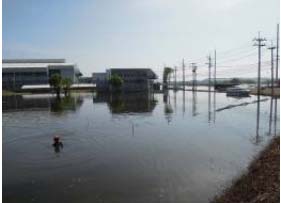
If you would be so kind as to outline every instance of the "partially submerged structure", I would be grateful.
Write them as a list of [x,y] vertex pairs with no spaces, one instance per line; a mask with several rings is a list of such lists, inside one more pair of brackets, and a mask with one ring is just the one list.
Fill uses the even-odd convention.
[[148,91],[152,89],[153,89],[153,83],[156,78],[157,80],[157,76],[151,69],[147,68],[111,68],[113,69],[109,69],[104,73],[93,73],[93,80],[96,84],[97,91],[114,91],[116,88],[113,87],[110,82],[110,78],[113,76],[117,76],[122,80],[122,84],[120,88],[121,91],[126,92],[139,92]]
[[66,63],[65,59],[7,59],[2,61],[2,88],[7,89],[14,90],[21,89],[22,86],[27,85],[43,85],[49,83],[49,78],[54,74],[59,74],[63,78],[69,78],[73,84],[78,82],[78,77],[82,75],[78,68],[76,64],[72,63]]

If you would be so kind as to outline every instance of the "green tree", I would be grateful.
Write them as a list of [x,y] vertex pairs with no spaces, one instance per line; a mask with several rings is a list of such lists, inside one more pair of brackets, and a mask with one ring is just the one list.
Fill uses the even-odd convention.
[[123,80],[119,75],[115,74],[111,76],[109,80],[110,83],[114,89],[119,90],[120,90],[120,88],[122,85],[124,81]]
[[70,88],[72,84],[72,83],[71,79],[67,78],[63,78],[65,79],[62,79],[62,87],[64,91],[65,96],[68,95]]
[[173,71],[173,69],[169,67],[165,67],[164,69],[163,76],[163,87],[166,88],[168,87],[168,83],[170,83],[170,75]]
[[232,78],[230,82],[235,85],[237,85],[241,84],[241,82],[239,78],[233,78],[233,80]]
[[56,93],[58,98],[60,98],[60,95],[62,83],[62,79],[60,75],[58,74],[54,74],[50,77],[49,82],[50,86],[53,88]]

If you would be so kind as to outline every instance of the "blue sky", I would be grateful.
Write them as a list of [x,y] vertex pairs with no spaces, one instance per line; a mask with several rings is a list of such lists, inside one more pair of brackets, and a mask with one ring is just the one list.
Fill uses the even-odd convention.
[[[110,67],[150,67],[160,75],[164,65],[171,66],[180,66],[181,60],[185,58],[187,65],[191,62],[199,62],[199,77],[206,77],[207,69],[205,64],[207,55],[217,48],[218,62],[218,76],[232,76],[235,72],[236,76],[255,76],[255,67],[246,65],[256,63],[255,47],[252,46],[252,40],[260,30],[263,36],[270,40],[275,38],[276,25],[279,21],[279,0],[143,0],[81,0],[77,1],[71,0],[3,0],[3,58],[65,58],[70,62],[77,63],[84,75],[89,75],[93,72],[102,71]],[[263,61],[269,61],[269,52],[265,48]],[[264,67],[264,75],[269,75],[268,67]]]

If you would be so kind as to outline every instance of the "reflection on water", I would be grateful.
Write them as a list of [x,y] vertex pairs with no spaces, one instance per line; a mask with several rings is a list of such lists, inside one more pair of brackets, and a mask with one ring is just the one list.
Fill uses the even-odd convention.
[[49,110],[53,112],[74,111],[75,111],[82,105],[83,101],[83,97],[76,96],[74,97],[70,96],[70,95],[65,97],[59,98],[52,96],[54,95],[49,95],[45,94],[47,95],[23,95],[3,96],[2,99],[2,107],[4,112],[13,111],[24,111],[28,110],[33,111],[40,110],[40,111],[44,110],[48,111]]
[[164,109],[165,116],[168,123],[169,124],[172,120],[172,113],[174,112],[171,104],[170,96],[169,92],[165,92],[163,95]]
[[215,124],[216,118],[216,93],[214,90],[213,95],[213,121]]
[[[226,97],[224,93],[214,93],[190,91],[168,91],[163,94],[106,94],[94,95],[90,94],[74,95],[59,100],[49,95],[31,96],[3,97],[3,202],[10,202],[170,202],[199,202],[206,203],[246,167],[253,156],[275,135],[279,133],[279,99],[270,99],[266,97],[260,97],[257,101],[255,96],[241,99]],[[53,140],[54,134],[60,136],[64,147],[53,147]]]
[[197,110],[197,91],[193,91],[192,94],[192,116],[194,117],[198,115]]
[[94,103],[107,103],[111,112],[111,113],[115,114],[122,113],[131,113],[152,112],[155,107],[157,103],[157,100],[155,99],[153,94],[145,93],[138,93],[120,94],[117,93],[113,94],[98,94],[94,95],[93,100]]
[[261,139],[260,134],[259,136],[260,122],[260,95],[258,95],[257,98],[257,113],[256,120],[257,118],[256,123],[256,139],[255,143],[258,144],[260,143]]

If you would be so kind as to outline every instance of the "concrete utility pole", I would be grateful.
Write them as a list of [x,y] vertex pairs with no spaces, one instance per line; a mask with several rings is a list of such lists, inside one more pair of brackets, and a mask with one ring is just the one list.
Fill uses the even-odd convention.
[[183,77],[182,75],[183,79],[182,77],[183,83],[183,90],[185,90],[185,63],[183,58],[182,65],[182,71]]
[[207,62],[209,71],[208,78],[208,83],[209,91],[210,93],[211,81],[211,56],[210,55],[206,58],[208,58],[208,64]]
[[274,61],[273,57],[274,49],[277,48],[273,46],[273,44],[272,42],[270,47],[267,48],[271,51],[271,94],[273,97],[274,83]]
[[258,34],[258,38],[254,38],[253,42],[254,41],[258,42],[254,44],[254,46],[258,46],[258,79],[257,84],[258,82],[257,93],[259,97],[260,94],[260,87],[261,71],[261,47],[266,45],[263,42],[267,40],[265,38],[261,38],[260,35],[260,31]]
[[193,77],[192,82],[192,91],[195,91],[197,84],[197,67],[196,63],[191,63],[192,71],[192,79]]
[[216,49],[214,52],[214,89],[215,91],[216,81]]
[[279,61],[279,24],[277,24],[277,38],[276,47],[277,45],[276,54],[276,81],[278,81],[278,75]]

